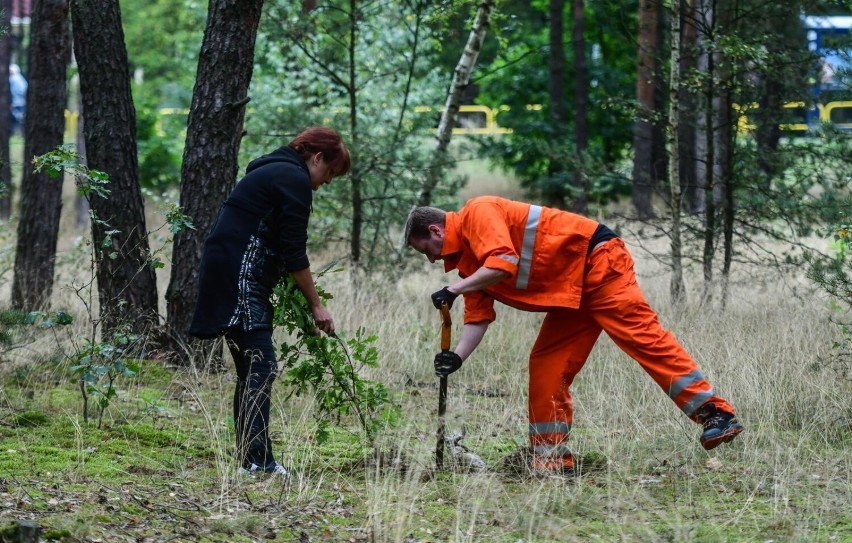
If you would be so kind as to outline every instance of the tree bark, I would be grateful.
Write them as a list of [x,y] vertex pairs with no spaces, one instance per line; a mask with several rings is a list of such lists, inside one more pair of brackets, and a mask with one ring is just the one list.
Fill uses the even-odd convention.
[[550,0],[549,5],[549,92],[552,114],[558,129],[566,125],[567,119],[565,100],[565,62],[564,39],[564,0]]
[[[689,213],[702,213],[704,208],[702,187],[697,178],[695,164],[696,158],[695,154],[697,119],[697,94],[694,88],[687,86],[682,86],[679,95],[680,104],[679,135],[679,160],[680,184],[683,195],[683,203]],[[694,0],[686,0],[682,5],[681,19],[682,23],[681,64],[680,68],[682,77],[696,69],[697,65],[697,60],[695,12]]]
[[452,134],[452,129],[456,122],[463,94],[469,83],[470,76],[474,67],[490,22],[491,15],[495,5],[495,0],[482,0],[479,5],[468,40],[458,64],[455,69],[445,106],[441,116],[437,133],[437,142],[435,155],[418,199],[418,206],[428,206],[431,202],[432,192],[440,181],[442,169],[446,162],[446,153]]
[[702,259],[702,265],[704,284],[703,301],[709,301],[712,295],[713,273],[713,265],[716,243],[717,200],[715,196],[716,186],[715,122],[716,96],[716,56],[714,44],[716,38],[714,3],[707,0],[698,0],[702,32],[697,38],[702,52],[698,59],[699,70],[703,72],[703,90],[697,111],[699,123],[696,135],[696,176],[702,180],[704,211],[704,229]]
[[[0,115],[0,221],[6,221],[10,218],[12,205],[12,196],[14,185],[11,178],[10,155],[10,115]],[[7,30],[0,37],[0,111],[9,112],[11,106],[10,102],[9,67],[11,60],[11,36]],[[11,12],[12,4],[11,0],[0,0],[0,28],[11,29]]]
[[575,192],[571,208],[578,213],[586,213],[588,201],[588,181],[583,164],[586,150],[588,146],[588,124],[587,120],[588,112],[588,74],[586,58],[584,32],[585,24],[584,0],[573,0],[573,39],[575,86],[575,142],[577,166],[573,178],[573,185]]
[[29,48],[29,67],[28,106],[25,118],[25,144],[20,208],[12,294],[12,307],[24,310],[38,310],[48,306],[52,292],[55,259],[59,228],[62,191],[62,176],[52,180],[46,173],[33,172],[32,157],[48,153],[62,144],[64,133],[64,116],[67,99],[66,68],[70,57],[70,32],[68,22],[68,0],[36,0],[33,7],[31,23],[31,40]]
[[70,0],[75,54],[78,63],[88,167],[108,174],[110,194],[105,198],[93,194],[90,198],[91,209],[97,219],[92,222],[100,311],[99,317],[105,333],[110,333],[124,326],[137,333],[143,332],[158,321],[155,271],[150,265],[150,252],[145,224],[144,205],[139,183],[136,132],[136,116],[131,94],[129,67],[118,0]]
[[[255,42],[264,0],[210,0],[206,25],[189,116],[181,176],[180,206],[190,217],[196,229],[179,232],[174,237],[171,278],[166,294],[167,311],[166,336],[169,351],[175,353],[185,350],[204,355],[213,354],[214,342],[200,342],[190,339],[187,332],[193,316],[198,290],[197,274],[205,240],[211,231],[219,210],[236,182],[239,151],[249,87],[252,74]],[[184,363],[189,360],[175,359]]]
[[[553,129],[555,134],[564,134],[567,130],[567,115],[565,101],[565,62],[564,39],[564,0],[550,0],[549,5],[549,77],[548,84],[550,107],[554,125]],[[542,191],[542,197],[546,205],[557,208],[564,208],[568,188],[560,183],[552,183]],[[549,160],[548,175],[552,177],[561,172],[565,167],[564,161]]]
[[685,297],[682,257],[681,224],[681,197],[679,181],[678,138],[680,75],[680,0],[674,0],[671,4],[671,50],[669,96],[669,120],[667,132],[668,140],[667,148],[669,160],[669,182],[671,193],[671,218],[672,222],[671,239],[672,275],[670,286],[670,292],[673,303],[677,304],[682,302]]
[[363,182],[362,168],[354,155],[358,155],[360,139],[358,129],[358,120],[357,109],[358,105],[357,68],[357,54],[358,26],[359,22],[357,0],[350,0],[349,7],[348,76],[348,87],[351,152],[350,159],[353,164],[350,173],[350,180],[352,193],[352,221],[350,243],[350,255],[356,272],[360,260],[362,231],[364,222]]
[[653,127],[656,103],[655,98],[655,74],[658,70],[660,51],[657,47],[658,40],[657,33],[658,26],[657,17],[657,0],[639,0],[638,59],[637,90],[637,100],[640,108],[634,129],[634,158],[632,180],[632,199],[638,218],[648,218],[653,216],[652,196],[657,184],[654,173],[655,156]]

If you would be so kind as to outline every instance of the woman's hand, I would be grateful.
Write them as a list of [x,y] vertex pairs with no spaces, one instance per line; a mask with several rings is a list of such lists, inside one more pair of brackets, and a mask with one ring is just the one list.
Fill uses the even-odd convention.
[[323,332],[330,336],[335,336],[335,327],[333,319],[329,311],[322,305],[312,307],[313,316],[318,330]]
[[315,333],[323,332],[330,336],[335,336],[335,328],[333,319],[330,313],[322,303],[314,284],[311,272],[309,268],[302,269],[291,273],[291,274],[297,286],[304,295],[311,309],[316,325]]

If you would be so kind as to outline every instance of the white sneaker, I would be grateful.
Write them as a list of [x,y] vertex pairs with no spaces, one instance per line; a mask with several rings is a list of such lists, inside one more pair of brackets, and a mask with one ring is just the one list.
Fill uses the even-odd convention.
[[240,467],[237,472],[240,475],[253,477],[259,474],[280,476],[289,479],[290,475],[289,471],[284,466],[277,462],[273,462],[265,467],[261,467],[253,463],[248,467]]

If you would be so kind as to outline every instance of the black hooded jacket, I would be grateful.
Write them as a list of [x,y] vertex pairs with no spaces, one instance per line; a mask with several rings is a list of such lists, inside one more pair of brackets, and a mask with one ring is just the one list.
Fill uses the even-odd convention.
[[247,331],[272,328],[273,309],[270,300],[272,289],[285,272],[297,271],[310,267],[306,251],[308,222],[313,196],[307,164],[290,148],[283,147],[254,160],[246,167],[246,174],[237,184],[224,204],[205,244],[199,271],[199,291],[193,320],[188,333],[199,338],[213,338],[232,327]]

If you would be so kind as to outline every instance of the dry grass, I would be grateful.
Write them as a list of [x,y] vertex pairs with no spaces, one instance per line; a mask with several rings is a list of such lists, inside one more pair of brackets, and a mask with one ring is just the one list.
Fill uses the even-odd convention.
[[[283,401],[285,390],[275,390],[272,431],[278,455],[297,474],[289,486],[270,481],[246,483],[235,479],[231,447],[232,372],[209,374],[192,369],[152,370],[161,380],[128,386],[110,409],[108,431],[82,426],[72,385],[61,364],[48,364],[57,342],[47,335],[24,350],[6,354],[0,372],[0,412],[4,420],[25,408],[48,412],[55,420],[44,440],[60,443],[69,425],[72,454],[66,467],[33,470],[21,461],[21,450],[44,463],[37,432],[0,427],[0,501],[6,504],[0,519],[30,518],[69,535],[64,541],[370,541],[374,542],[741,541],[852,541],[852,439],[852,385],[828,365],[838,330],[830,322],[829,302],[816,295],[794,297],[786,286],[797,278],[755,284],[745,269],[725,311],[700,306],[694,298],[678,309],[668,303],[668,274],[630,241],[642,287],[664,322],[698,360],[716,389],[736,406],[747,431],[734,442],[709,453],[698,445],[699,428],[687,420],[631,359],[602,337],[573,387],[576,412],[571,444],[583,463],[580,478],[544,479],[521,477],[504,468],[505,460],[526,444],[527,359],[541,316],[498,307],[498,319],[473,357],[450,380],[448,427],[466,429],[466,445],[486,460],[490,470],[480,474],[432,473],[438,391],[430,363],[439,346],[439,316],[428,300],[429,293],[455,278],[427,265],[393,282],[367,282],[355,290],[343,273],[326,276],[322,287],[336,295],[329,306],[344,334],[361,327],[378,336],[379,369],[366,376],[387,384],[403,417],[381,437],[391,464],[356,463],[363,453],[342,431],[328,445],[315,443],[312,398],[302,396]],[[67,234],[57,277],[61,285],[84,269],[85,254]],[[128,439],[133,455],[108,452],[110,441]],[[163,407],[163,416],[150,418],[139,408],[153,400]],[[468,187],[469,195],[504,191],[478,181]],[[48,499],[76,494],[86,497],[66,503],[64,513]],[[56,295],[58,305],[79,308],[67,288]],[[14,367],[35,366],[22,385]],[[108,504],[129,502],[117,510],[101,508],[98,495]],[[159,272],[161,297],[167,285],[168,268]],[[700,279],[687,277],[694,292]],[[127,421],[136,421],[132,439]]]

